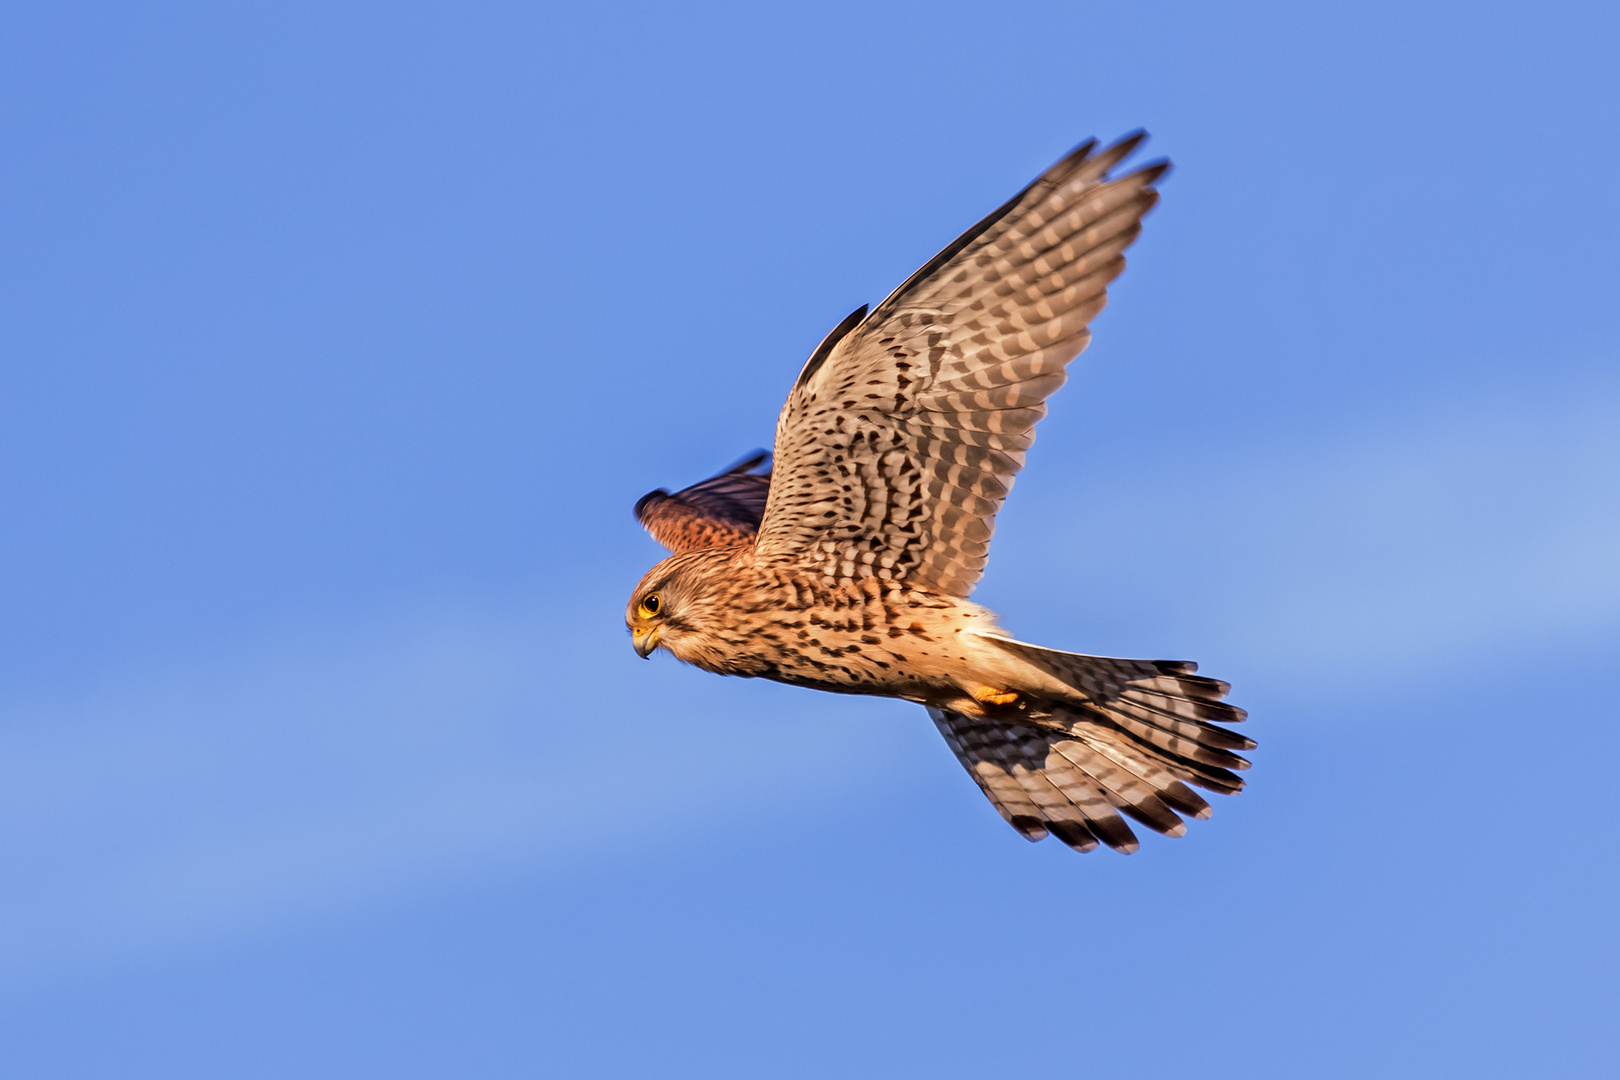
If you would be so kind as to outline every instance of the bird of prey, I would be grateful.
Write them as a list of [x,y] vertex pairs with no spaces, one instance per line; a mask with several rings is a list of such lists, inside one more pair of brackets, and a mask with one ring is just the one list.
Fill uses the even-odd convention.
[[1212,722],[1239,722],[1246,714],[1223,701],[1228,684],[1197,675],[1192,662],[1109,658],[1061,651],[1013,640],[991,612],[967,599],[985,567],[994,519],[1022,465],[1047,399],[1065,381],[1065,367],[1089,342],[1088,324],[1099,311],[1169,167],[1163,160],[1111,177],[1145,137],[1140,131],[1103,149],[1088,140],[938,253],[871,311],[862,306],[837,325],[806,361],[778,418],[772,468],[763,452],[680,492],[654,491],[635,504],[637,518],[673,554],[646,573],[629,600],[625,620],[641,657],[660,648],[711,673],[762,678],[833,692],[898,697],[924,705],[949,745],[1002,816],[1032,842],[1053,834],[1075,850],[1136,850],[1138,841],[1121,814],[1172,837],[1186,832],[1182,815],[1207,819],[1210,805],[1187,785],[1225,794],[1238,792],[1252,741]]

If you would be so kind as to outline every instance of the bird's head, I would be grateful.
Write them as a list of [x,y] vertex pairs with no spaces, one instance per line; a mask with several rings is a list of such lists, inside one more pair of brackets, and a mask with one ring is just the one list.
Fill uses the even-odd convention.
[[715,574],[731,561],[731,551],[708,549],[673,556],[653,567],[636,587],[628,602],[625,619],[636,652],[645,659],[660,646],[684,662],[700,663],[705,653],[715,646],[708,631],[720,601],[717,595]]

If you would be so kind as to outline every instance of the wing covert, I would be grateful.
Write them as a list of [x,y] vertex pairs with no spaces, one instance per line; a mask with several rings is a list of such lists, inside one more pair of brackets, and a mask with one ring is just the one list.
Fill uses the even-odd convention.
[[775,473],[755,547],[761,558],[785,558],[829,576],[905,578],[954,595],[967,596],[983,572],[995,518],[1031,443],[1047,397],[1064,383],[1066,366],[1089,342],[1088,324],[1106,303],[1106,287],[1124,268],[1123,250],[1139,235],[1141,219],[1158,198],[1152,185],[1169,167],[1159,162],[1112,180],[1107,174],[1145,138],[1140,132],[1098,152],[1094,141],[1083,144],[936,255],[869,314],[833,332],[802,372],[778,420]]

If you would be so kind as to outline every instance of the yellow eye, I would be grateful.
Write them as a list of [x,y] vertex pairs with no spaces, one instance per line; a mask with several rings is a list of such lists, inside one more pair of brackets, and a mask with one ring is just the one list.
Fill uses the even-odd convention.
[[661,610],[662,604],[660,594],[653,592],[644,597],[639,606],[639,614],[648,618],[657,616]]

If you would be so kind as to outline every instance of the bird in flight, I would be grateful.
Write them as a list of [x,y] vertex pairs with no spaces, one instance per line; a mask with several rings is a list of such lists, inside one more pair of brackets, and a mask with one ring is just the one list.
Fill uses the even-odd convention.
[[874,309],[857,309],[832,330],[806,361],[779,416],[772,468],[763,451],[681,492],[655,491],[636,502],[636,517],[671,553],[638,583],[625,611],[635,650],[645,658],[658,648],[711,673],[768,679],[831,692],[898,697],[924,705],[948,744],[1005,820],[1030,841],[1053,835],[1075,850],[1137,850],[1126,816],[1165,835],[1182,836],[1186,817],[1208,818],[1211,807],[1189,785],[1224,794],[1240,791],[1250,740],[1213,722],[1241,722],[1244,711],[1223,702],[1228,684],[1197,675],[1192,662],[1109,658],[1061,651],[1013,640],[991,612],[967,599],[986,564],[993,523],[1069,362],[1089,343],[1088,324],[1099,311],[1170,165],[1160,161],[1111,177],[1145,137],[1140,131],[1104,149],[1086,141],[932,258]]

